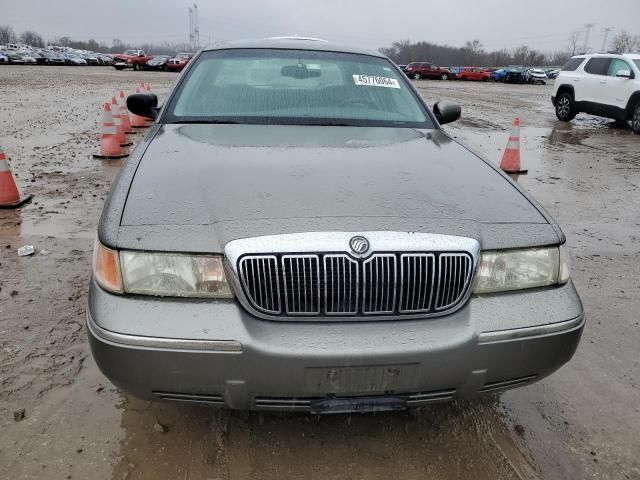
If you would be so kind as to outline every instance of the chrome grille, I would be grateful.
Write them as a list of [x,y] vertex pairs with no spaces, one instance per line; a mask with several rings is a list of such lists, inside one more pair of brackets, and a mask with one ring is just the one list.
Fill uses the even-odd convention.
[[394,312],[395,306],[396,286],[397,282],[396,275],[396,254],[379,254],[371,257],[363,262],[363,278],[364,282],[363,295],[362,310],[365,315],[372,314],[389,314]]
[[278,269],[278,260],[276,256],[268,255],[262,255],[258,256],[249,256],[241,258],[239,267],[240,277],[244,291],[254,307],[263,312],[277,315],[281,313],[280,286],[280,275]]
[[286,255],[282,257],[282,276],[284,285],[285,303],[284,301],[286,313],[290,315],[318,315],[320,312],[319,263],[319,259],[317,255]]
[[238,262],[238,271],[243,292],[251,306],[260,312],[273,316],[360,316],[426,314],[440,314],[457,306],[468,292],[473,274],[473,259],[469,253],[418,252],[414,253],[376,253],[365,259],[357,259],[343,253],[311,254],[271,254],[242,256]]
[[472,271],[471,258],[457,254],[444,253],[439,255],[439,270],[437,292],[435,303],[435,311],[441,311],[447,309],[458,303],[464,294],[465,290],[465,286],[469,283]]
[[328,315],[354,315],[358,313],[359,286],[359,263],[345,254],[324,255],[324,284],[323,289],[325,313]]
[[431,310],[434,286],[435,270],[435,254],[403,254],[401,257],[401,289],[399,309],[401,313],[413,313]]

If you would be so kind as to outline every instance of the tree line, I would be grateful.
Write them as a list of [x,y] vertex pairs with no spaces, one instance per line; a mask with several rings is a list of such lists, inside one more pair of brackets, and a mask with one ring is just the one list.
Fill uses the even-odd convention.
[[[396,41],[390,47],[380,48],[381,52],[389,57],[397,64],[405,64],[415,61],[429,61],[442,66],[460,66],[497,67],[509,65],[541,66],[545,65],[556,66],[564,65],[572,55],[582,53],[577,46],[577,38],[569,38],[569,48],[551,52],[545,52],[525,46],[520,46],[513,49],[503,49],[492,51],[485,50],[480,40],[466,41],[463,47],[456,47],[445,45],[441,45],[424,41],[412,42],[410,40]],[[640,49],[640,37],[622,31],[612,39],[608,51],[619,53],[628,53]]]
[[141,49],[148,53],[159,54],[174,54],[177,52],[192,51],[192,47],[187,43],[175,43],[167,42],[160,44],[156,44],[148,42],[134,45],[123,42],[116,38],[110,45],[98,42],[94,39],[84,40],[76,40],[66,36],[56,37],[46,42],[42,36],[34,31],[27,30],[18,35],[14,31],[12,27],[8,25],[0,25],[0,45],[5,45],[11,43],[21,43],[35,47],[43,48],[47,45],[53,45],[88,51],[103,53],[121,53],[125,50],[130,49]]
[[[557,66],[562,65],[573,55],[581,53],[578,47],[579,34],[575,31],[569,38],[569,45],[567,49],[551,52],[544,52],[524,45],[513,49],[503,49],[492,51],[485,50],[480,40],[466,41],[464,47],[456,47],[423,41],[413,43],[409,40],[398,41],[389,46],[379,50],[398,64],[405,64],[415,61],[430,61],[443,66],[455,66],[464,65],[469,66],[496,67],[517,64],[530,66],[553,65]],[[141,49],[148,53],[159,54],[173,54],[179,51],[191,51],[193,47],[186,43],[175,43],[167,42],[160,44],[148,43],[138,44],[128,44],[116,38],[110,45],[98,42],[94,39],[84,40],[76,40],[67,36],[57,37],[46,42],[39,33],[29,30],[17,35],[10,25],[0,25],[0,45],[19,42],[35,47],[44,47],[48,44],[103,53],[119,53],[128,49]],[[608,51],[626,53],[640,49],[640,35],[633,35],[623,30],[611,39]]]

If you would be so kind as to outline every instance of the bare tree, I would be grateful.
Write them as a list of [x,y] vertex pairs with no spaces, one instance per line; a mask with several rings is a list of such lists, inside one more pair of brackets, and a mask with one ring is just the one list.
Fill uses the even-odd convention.
[[12,27],[8,25],[0,25],[0,44],[5,45],[9,43],[13,43],[15,40],[15,34]]
[[31,31],[24,31],[20,36],[20,41],[25,44],[36,47],[44,47],[44,41],[42,37],[37,32]]
[[634,36],[623,30],[613,38],[611,43],[611,47],[615,52],[620,53],[627,53],[632,52],[639,42],[638,36]]
[[580,40],[580,33],[579,31],[575,31],[570,33],[569,40],[570,48],[571,56],[572,56],[576,55],[578,48],[578,44]]

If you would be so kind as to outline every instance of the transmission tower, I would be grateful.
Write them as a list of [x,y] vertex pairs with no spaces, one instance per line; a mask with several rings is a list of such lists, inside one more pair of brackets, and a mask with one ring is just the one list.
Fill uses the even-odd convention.
[[591,29],[592,29],[595,24],[593,23],[589,23],[591,24],[586,24],[585,27],[586,31],[585,32],[585,36],[583,48],[583,53],[588,53],[587,48],[588,50],[588,43]]
[[197,4],[194,3],[193,8],[193,28],[194,46],[195,48],[199,47],[200,43],[199,34],[198,13],[198,8]]
[[611,27],[607,27],[602,30],[603,32],[603,39],[601,52],[604,53],[606,53],[607,43],[609,32],[614,29]]
[[193,49],[195,37],[194,36],[194,14],[193,10],[190,6],[188,9],[189,15],[189,44]]

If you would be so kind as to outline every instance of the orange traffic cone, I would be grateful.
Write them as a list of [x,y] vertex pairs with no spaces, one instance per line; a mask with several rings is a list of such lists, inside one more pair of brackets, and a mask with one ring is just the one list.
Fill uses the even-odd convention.
[[32,195],[26,195],[21,193],[16,184],[10,169],[4,153],[0,146],[0,208],[14,208],[18,207],[31,199]]
[[121,90],[119,93],[120,101],[119,105],[120,109],[121,117],[122,115],[124,129],[126,134],[134,133],[131,127],[130,119],[128,111],[126,105],[126,100],[124,92]]
[[123,158],[129,155],[128,153],[122,151],[118,134],[117,128],[115,124],[109,103],[104,103],[104,110],[100,147],[100,152],[97,154],[93,154],[93,158],[108,159],[116,159]]
[[120,109],[116,99],[116,97],[112,97],[111,104],[111,109],[113,118],[117,133],[117,137],[120,143],[120,146],[128,146],[132,145],[132,142],[128,140],[126,136],[124,127],[124,123]]
[[[132,113],[131,116],[131,126],[134,128],[148,128],[149,126],[146,122],[145,118],[136,114]],[[138,87],[135,92],[137,94],[141,93],[139,88]]]
[[511,174],[525,174],[529,171],[521,168],[520,149],[520,119],[516,118],[501,162],[500,167],[504,172]]

